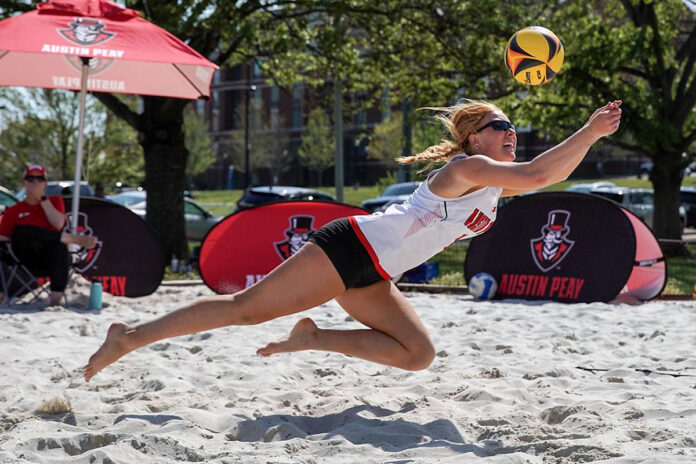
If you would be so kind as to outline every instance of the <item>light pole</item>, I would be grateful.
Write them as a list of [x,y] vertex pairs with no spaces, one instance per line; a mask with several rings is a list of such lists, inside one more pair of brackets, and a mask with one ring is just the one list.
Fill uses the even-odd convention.
[[250,94],[256,90],[256,86],[251,84],[251,73],[252,65],[250,64],[247,70],[247,80],[245,104],[245,189],[249,189],[250,185],[250,151],[249,128],[249,116]]

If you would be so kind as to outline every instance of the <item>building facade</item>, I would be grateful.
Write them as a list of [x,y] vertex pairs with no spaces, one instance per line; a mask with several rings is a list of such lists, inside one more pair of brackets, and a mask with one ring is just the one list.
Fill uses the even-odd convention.
[[[206,116],[217,155],[216,160],[206,172],[195,177],[193,189],[208,189],[246,188],[247,180],[250,185],[284,185],[313,186],[334,184],[334,167],[325,170],[319,183],[316,172],[311,172],[300,164],[297,154],[310,110],[321,105],[333,119],[334,110],[333,89],[329,83],[323,90],[296,84],[291,90],[271,84],[256,65],[240,65],[222,69],[217,72],[212,85],[211,101],[199,103],[199,108]],[[376,125],[388,117],[389,112],[374,108],[351,111],[346,109],[358,107],[353,96],[344,95],[343,125],[344,185],[372,185],[392,167],[367,157],[367,140]],[[518,159],[530,159],[548,147],[549,143],[538,138],[536,133],[528,128],[519,128],[518,133]],[[249,126],[249,160],[252,168],[248,180],[246,174],[245,124]],[[265,151],[279,151],[277,156],[266,161],[266,166],[258,167],[256,157],[266,156]],[[407,180],[411,175],[406,170],[400,178]],[[395,147],[395,157],[401,154],[401,147]]]

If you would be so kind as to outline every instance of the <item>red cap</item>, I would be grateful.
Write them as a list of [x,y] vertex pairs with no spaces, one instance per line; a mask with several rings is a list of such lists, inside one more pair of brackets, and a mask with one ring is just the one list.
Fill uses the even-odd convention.
[[38,164],[31,164],[26,167],[25,171],[24,176],[25,177],[29,175],[35,175],[35,176],[39,175],[45,177],[47,177],[46,173],[46,169],[42,166]]

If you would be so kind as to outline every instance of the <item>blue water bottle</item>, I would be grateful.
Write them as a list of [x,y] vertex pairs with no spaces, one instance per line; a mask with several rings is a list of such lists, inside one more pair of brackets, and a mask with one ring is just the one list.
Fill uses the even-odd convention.
[[89,304],[89,309],[102,309],[102,294],[103,290],[102,283],[100,279],[93,279],[90,291]]

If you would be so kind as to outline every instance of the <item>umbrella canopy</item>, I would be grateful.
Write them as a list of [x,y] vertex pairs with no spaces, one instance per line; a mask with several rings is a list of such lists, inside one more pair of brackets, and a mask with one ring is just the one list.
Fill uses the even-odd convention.
[[[39,4],[35,10],[0,21],[0,85],[80,90],[80,113],[75,174],[75,185],[79,185],[82,160],[85,96],[87,91],[134,94],[191,99],[208,99],[213,76],[218,67],[170,33],[140,17],[138,12],[105,0],[50,0]],[[79,206],[79,190],[75,189],[72,206],[72,216],[77,217]]]
[[0,21],[0,85],[80,90],[83,58],[89,58],[88,91],[123,93],[192,99],[209,98],[211,80],[217,67],[170,33],[140,17],[138,12],[104,0],[50,0],[37,5],[36,10]]

